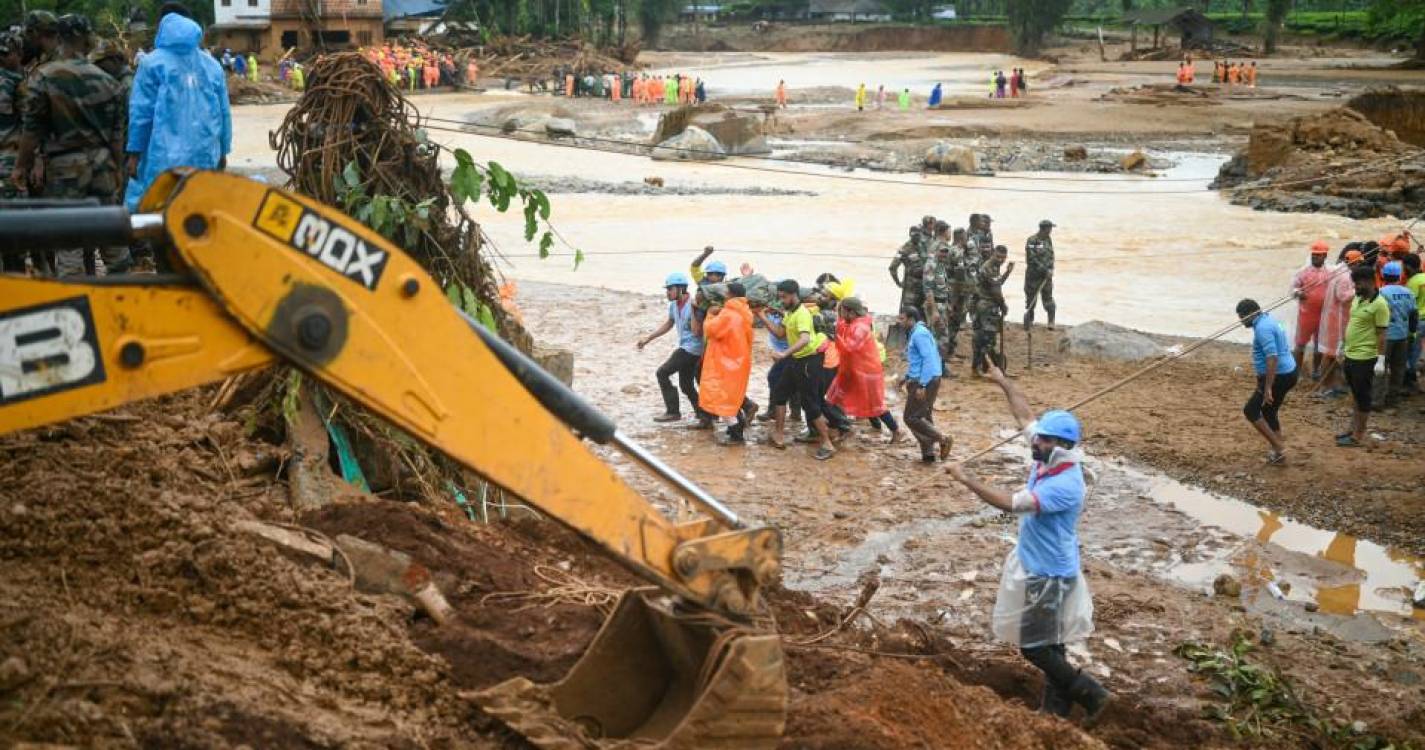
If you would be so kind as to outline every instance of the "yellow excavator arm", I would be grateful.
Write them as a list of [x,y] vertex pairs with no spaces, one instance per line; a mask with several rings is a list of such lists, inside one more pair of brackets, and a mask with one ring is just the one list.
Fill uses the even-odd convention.
[[[774,744],[784,720],[786,685],[777,637],[746,624],[763,607],[758,592],[780,575],[781,536],[772,528],[747,528],[737,515],[619,432],[612,422],[527,358],[454,307],[426,271],[387,240],[331,207],[239,176],[202,171],[163,176],[148,193],[137,216],[116,207],[0,211],[0,252],[123,243],[142,235],[167,247],[182,276],[123,276],[72,283],[0,275],[0,435],[215,381],[280,360],[287,361],[583,535],[671,597],[626,596],[580,664],[563,682],[548,687],[516,682],[487,692],[486,708],[542,746],[596,737],[692,747],[724,742],[741,747]],[[580,437],[615,447],[677,489],[709,517],[683,525],[671,522],[588,449]],[[610,672],[626,684],[611,689]]]

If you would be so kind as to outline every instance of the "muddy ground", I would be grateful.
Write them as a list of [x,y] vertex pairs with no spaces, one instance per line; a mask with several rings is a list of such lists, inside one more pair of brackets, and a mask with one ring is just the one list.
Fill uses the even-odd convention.
[[[623,428],[744,514],[783,528],[788,590],[773,594],[774,613],[787,638],[792,699],[784,747],[807,747],[1197,747],[1234,745],[1221,726],[1200,717],[1210,694],[1171,650],[1186,639],[1222,645],[1236,632],[1269,641],[1253,657],[1282,669],[1320,712],[1387,736],[1421,741],[1425,649],[1420,621],[1382,612],[1307,613],[1301,597],[1351,578],[1350,569],[1195,523],[1190,513],[1156,502],[1139,472],[1114,456],[1127,456],[1305,518],[1327,518],[1306,487],[1350,484],[1340,474],[1369,461],[1375,476],[1403,489],[1391,497],[1340,495],[1334,501],[1367,537],[1386,527],[1372,505],[1420,503],[1419,478],[1405,462],[1422,441],[1418,416],[1397,413],[1378,422],[1389,440],[1358,455],[1322,448],[1334,408],[1301,398],[1285,419],[1304,458],[1284,470],[1266,470],[1235,411],[1247,377],[1231,370],[1243,354],[1230,347],[1208,350],[1084,413],[1100,480],[1082,525],[1099,630],[1073,656],[1124,699],[1106,721],[1086,735],[1070,723],[1033,716],[1039,680],[1011,649],[989,641],[985,624],[1012,526],[917,460],[911,445],[887,447],[863,429],[830,464],[818,464],[802,449],[718,448],[708,434],[650,422],[659,404],[651,375],[665,341],[637,355],[631,341],[657,321],[662,306],[653,298],[572,287],[526,284],[519,298],[526,321],[543,341],[576,349],[576,387],[619,420]],[[632,582],[620,568],[559,527],[517,512],[507,522],[473,523],[452,502],[369,498],[296,516],[287,503],[283,448],[246,436],[244,416],[210,411],[208,390],[8,437],[0,443],[0,694],[0,739],[81,746],[252,747],[513,747],[522,743],[482,714],[466,692],[515,675],[552,680],[570,667],[602,619],[597,604]],[[348,533],[407,552],[430,568],[460,617],[441,629],[399,598],[355,593],[342,573],[286,557],[233,527],[251,517],[293,523],[330,534]],[[1009,422],[987,383],[961,379],[944,389],[936,419],[957,435],[960,456],[985,444]],[[1041,330],[1033,374],[1019,374],[1037,406],[1077,395],[1122,373],[1121,367],[1063,358]],[[833,627],[869,569],[883,580],[866,619],[812,646],[798,646]],[[1245,584],[1241,597],[1214,598],[1180,571],[1198,562],[1236,574]],[[550,589],[550,575],[599,595],[545,606],[521,597]],[[1009,451],[978,463],[977,470],[1007,483],[1022,475],[1023,457]],[[1262,565],[1295,584],[1292,600],[1278,601],[1263,593]],[[655,482],[614,463],[670,512],[674,504]],[[760,342],[753,398],[764,401],[766,350]],[[1411,513],[1392,523],[1420,538]]]

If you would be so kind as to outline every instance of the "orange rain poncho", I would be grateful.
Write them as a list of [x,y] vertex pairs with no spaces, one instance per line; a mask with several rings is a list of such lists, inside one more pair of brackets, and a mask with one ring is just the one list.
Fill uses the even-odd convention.
[[752,315],[746,298],[736,297],[727,300],[722,310],[715,315],[709,315],[704,323],[703,328],[707,340],[702,366],[698,406],[705,411],[719,417],[731,417],[737,415],[745,399],[752,364],[751,351],[753,338]]
[[884,376],[880,353],[872,328],[872,319],[868,314],[849,321],[837,319],[835,345],[840,355],[840,365],[826,395],[827,402],[838,406],[854,419],[879,417],[886,412]]

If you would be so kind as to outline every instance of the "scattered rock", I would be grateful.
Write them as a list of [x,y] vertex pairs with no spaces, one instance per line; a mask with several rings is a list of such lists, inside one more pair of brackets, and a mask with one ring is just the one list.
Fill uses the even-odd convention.
[[1276,638],[1273,630],[1267,627],[1263,627],[1259,635],[1258,641],[1261,646],[1271,646],[1275,644]]
[[1120,162],[1122,167],[1125,171],[1137,171],[1146,168],[1148,164],[1148,157],[1140,150],[1137,150],[1125,156]]
[[679,134],[660,143],[653,149],[652,160],[683,160],[688,161],[719,160],[726,157],[726,152],[718,141],[711,134],[699,127],[689,126]]
[[1071,145],[1064,148],[1063,155],[1066,160],[1075,161],[1081,161],[1088,159],[1088,152],[1086,147],[1082,145]]
[[1319,610],[1319,605],[1313,601],[1309,601],[1304,604],[1304,609],[1308,612],[1315,612]]
[[1218,576],[1214,581],[1213,588],[1216,595],[1229,598],[1238,598],[1241,594],[1241,583],[1229,574],[1224,573]]
[[1134,361],[1164,355],[1165,349],[1144,335],[1135,331],[1099,321],[1093,321],[1073,327],[1061,341],[1060,350],[1079,356],[1129,361]]
[[977,159],[974,151],[967,147],[947,144],[942,142],[932,146],[927,150],[924,161],[924,168],[929,171],[937,171],[947,174],[973,174],[977,172]]
[[574,137],[577,133],[576,123],[571,118],[559,118],[549,118],[544,124],[545,134],[551,138]]
[[650,176],[644,178],[644,184],[651,187],[662,188],[665,186],[664,180],[662,177]]

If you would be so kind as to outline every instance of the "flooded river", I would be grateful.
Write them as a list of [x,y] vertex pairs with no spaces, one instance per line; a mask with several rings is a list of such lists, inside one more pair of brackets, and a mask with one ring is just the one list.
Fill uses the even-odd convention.
[[[553,222],[567,242],[583,251],[587,260],[575,271],[568,246],[556,245],[557,257],[539,260],[523,239],[521,216],[495,214],[485,205],[476,214],[506,259],[502,268],[513,278],[656,292],[667,272],[684,269],[700,248],[712,244],[734,272],[744,261],[771,278],[794,277],[808,284],[824,270],[856,281],[858,292],[875,311],[892,312],[900,297],[886,269],[910,226],[931,213],[962,227],[972,211],[992,214],[996,239],[1022,264],[1024,241],[1044,218],[1056,221],[1056,290],[1061,323],[1099,319],[1156,332],[1200,336],[1224,325],[1240,297],[1275,301],[1287,292],[1292,271],[1306,262],[1310,242],[1323,238],[1336,247],[1351,239],[1378,237],[1399,223],[1385,220],[1358,221],[1327,215],[1264,213],[1233,205],[1205,188],[1222,157],[1164,153],[1181,165],[1162,177],[1016,173],[992,178],[873,173],[744,158],[711,164],[655,162],[645,157],[433,130],[432,138],[510,167],[517,174],[637,183],[656,175],[670,185],[709,186],[733,190],[757,187],[809,191],[812,195],[748,196],[734,194],[671,196],[560,194],[553,196]],[[867,65],[899,84],[922,84],[940,76],[968,87],[980,73],[1009,59],[993,55],[871,55],[864,61],[815,54],[787,55],[772,62],[712,68],[708,80],[731,88],[770,89],[783,68],[827,83],[847,83]],[[235,109],[235,166],[272,167],[266,132],[279,124],[285,105]],[[485,96],[447,95],[417,97],[422,112],[463,121],[483,107],[516,101],[519,95],[493,91]],[[1022,309],[1022,270],[1005,285],[1011,310]],[[953,123],[954,112],[936,112],[933,119]]]

